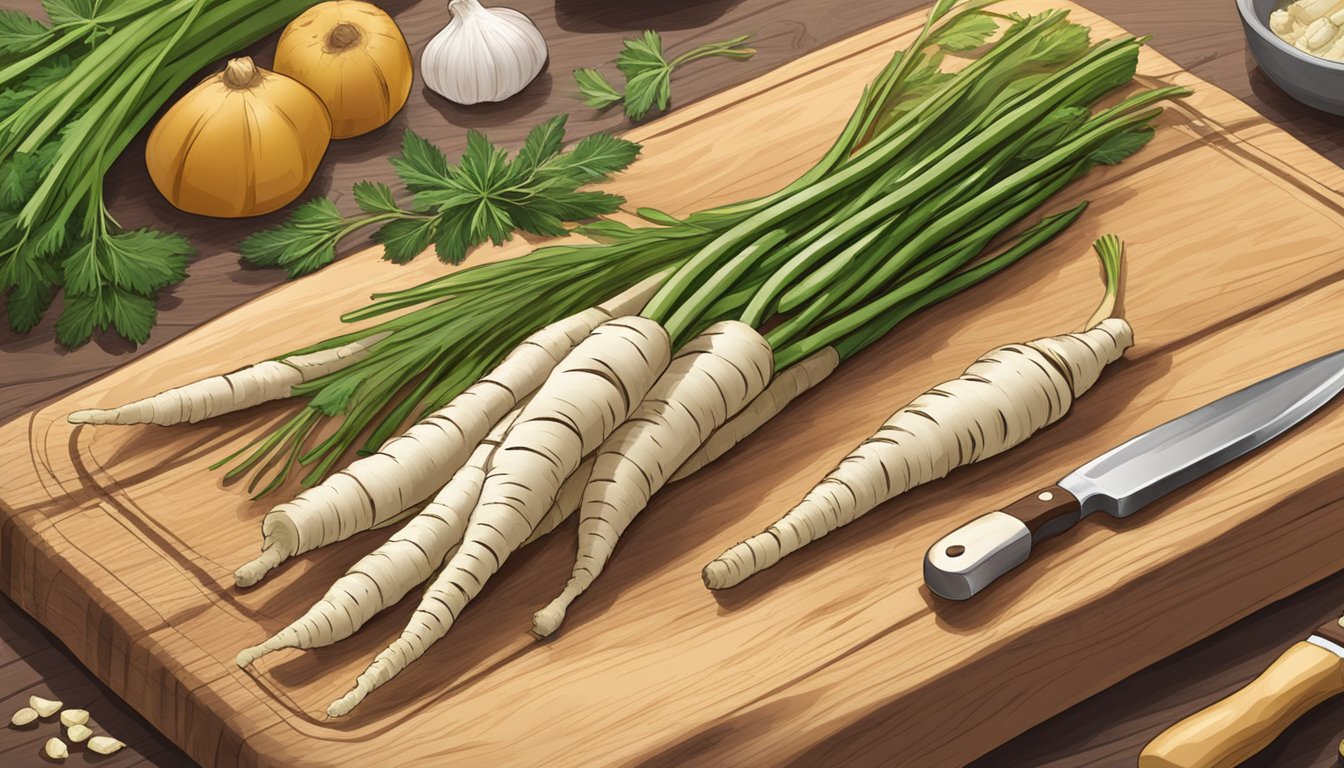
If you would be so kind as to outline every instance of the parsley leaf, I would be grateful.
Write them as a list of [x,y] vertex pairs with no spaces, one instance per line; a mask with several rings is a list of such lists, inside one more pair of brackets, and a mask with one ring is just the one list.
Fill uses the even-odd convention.
[[1146,145],[1154,137],[1154,129],[1150,127],[1143,127],[1122,132],[1107,139],[1088,155],[1088,160],[1101,164],[1114,165],[1123,161]]
[[[425,219],[402,219],[389,222],[375,232],[372,239],[384,246],[384,258],[398,264],[408,263],[434,243],[436,232],[436,221],[430,217]],[[451,262],[458,263],[465,257],[465,250]]]
[[353,187],[353,195],[357,205],[363,211],[370,214],[387,213],[398,213],[400,209],[395,200],[393,192],[389,186],[380,182],[361,181],[355,183]]
[[49,28],[37,20],[21,12],[8,9],[0,9],[0,56],[15,57],[28,52],[46,42],[51,34]]
[[445,182],[453,178],[446,156],[432,143],[408,129],[404,132],[401,155],[392,157],[390,161],[402,182],[410,191],[415,192],[437,189]]
[[37,257],[27,249],[20,249],[17,253],[11,254],[0,266],[0,284],[7,298],[7,314],[11,328],[20,333],[27,332],[36,326],[54,298],[59,282],[57,273],[48,260]]
[[405,131],[401,153],[389,159],[401,182],[412,195],[408,208],[399,204],[391,186],[362,180],[354,185],[353,196],[361,213],[345,218],[331,200],[322,197],[303,204],[283,224],[248,236],[239,247],[244,259],[257,265],[285,267],[294,277],[317,269],[333,261],[340,239],[358,230],[378,225],[371,239],[383,246],[386,260],[405,264],[432,246],[440,260],[455,265],[463,262],[471,249],[489,240],[498,245],[510,240],[516,230],[546,237],[565,235],[567,222],[581,221],[616,211],[625,199],[605,192],[580,190],[585,185],[602,181],[627,167],[639,153],[640,145],[602,133],[587,137],[567,151],[563,150],[567,115],[560,115],[534,127],[513,156],[476,131],[469,132],[465,150],[455,165],[433,144],[412,131]]
[[335,245],[346,229],[347,221],[328,198],[316,198],[299,206],[287,221],[277,227],[259,231],[247,237],[240,245],[240,253],[247,262],[260,266],[284,266],[293,278],[319,269],[335,259]]
[[954,51],[969,51],[981,46],[998,30],[998,24],[993,17],[982,13],[965,13],[946,26],[933,38],[932,43],[944,49]]
[[98,0],[42,0],[41,4],[54,26],[60,26],[72,24],[86,24],[96,21]]
[[592,183],[603,181],[630,165],[640,152],[640,145],[605,133],[599,133],[582,139],[570,152],[553,156],[537,169],[542,175],[564,179],[569,182]]
[[153,294],[159,290],[185,278],[187,261],[195,251],[184,237],[148,229],[94,237],[75,249],[62,263],[66,305],[56,325],[57,339],[71,349],[86,343],[95,331],[113,328],[126,339],[138,344],[146,341],[157,316]]
[[66,295],[93,295],[109,285],[146,296],[185,278],[187,260],[195,252],[185,238],[149,229],[142,229],[88,241],[62,263]]
[[575,69],[573,74],[580,89],[580,94],[584,104],[595,109],[604,109],[622,101],[622,96],[601,73],[594,69],[589,68]]
[[715,56],[744,60],[753,56],[756,50],[743,46],[750,36],[743,35],[723,42],[701,45],[671,60],[665,57],[661,36],[655,30],[645,30],[640,37],[624,40],[622,49],[615,60],[616,65],[627,80],[623,94],[594,69],[581,69],[573,71],[583,102],[591,107],[601,110],[623,101],[625,114],[632,120],[641,120],[651,109],[668,110],[671,99],[671,76],[674,70],[690,61]]

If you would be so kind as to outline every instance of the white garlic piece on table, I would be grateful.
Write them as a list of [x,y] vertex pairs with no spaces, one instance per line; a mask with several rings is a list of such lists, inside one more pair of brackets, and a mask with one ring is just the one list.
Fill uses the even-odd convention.
[[424,79],[430,89],[454,102],[465,105],[501,101],[518,93],[539,74],[545,64],[548,53],[545,41],[538,29],[526,15],[510,8],[482,6],[478,0],[450,0],[449,7],[452,17],[450,23],[429,41],[422,55],[421,68]]
[[63,704],[59,701],[50,700],[39,696],[34,695],[29,698],[29,706],[37,712],[40,717],[45,718],[51,717],[61,710]]
[[111,754],[119,750],[126,745],[122,742],[114,738],[103,736],[94,736],[87,742],[87,749],[98,754],[105,755]]
[[44,746],[44,752],[46,756],[54,760],[65,760],[69,755],[68,749],[64,742],[58,738],[53,737],[48,739]]
[[1269,21],[1271,29],[1281,37],[1285,35],[1290,34],[1293,30],[1293,20],[1289,13],[1285,10],[1280,9],[1271,13]]
[[71,742],[78,743],[83,742],[92,736],[92,730],[85,725],[81,724],[75,724],[67,727],[67,736]]
[[89,718],[89,714],[86,710],[80,709],[65,709],[60,714],[60,721],[63,726],[68,727],[87,724]]
[[25,726],[30,724],[37,720],[39,716],[36,710],[31,707],[24,707],[15,712],[11,718],[11,724],[15,726]]

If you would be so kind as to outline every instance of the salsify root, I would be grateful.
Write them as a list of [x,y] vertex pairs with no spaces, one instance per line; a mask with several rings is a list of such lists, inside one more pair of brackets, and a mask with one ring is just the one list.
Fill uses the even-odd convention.
[[613,313],[644,305],[663,277],[656,274],[603,304],[548,325],[525,339],[498,366],[443,407],[381,447],[378,452],[360,459],[289,501],[276,506],[262,520],[263,545],[261,554],[235,571],[235,584],[240,587],[253,586],[283,561],[383,524],[432,495],[465,463],[473,449],[502,417],[539,388],[559,362],[598,327],[610,321]]
[[591,479],[585,488],[580,513],[578,554],[569,581],[559,596],[534,615],[533,632],[543,637],[553,633],[563,620],[568,606],[598,578],[625,529],[673,473],[716,429],[765,390],[773,369],[773,355],[769,344],[756,330],[736,320],[717,323],[684,345],[634,413],[599,448]]
[[242,668],[268,653],[287,648],[310,648],[326,646],[349,637],[380,611],[396,603],[415,586],[424,583],[443,563],[451,549],[459,544],[470,512],[477,504],[491,454],[520,411],[516,409],[500,421],[429,504],[383,544],[357,562],[301,617],[262,643],[243,650],[238,654],[237,663]]
[[716,430],[704,444],[676,470],[670,480],[675,481],[683,479],[716,460],[781,412],[797,397],[816,386],[833,372],[839,365],[839,355],[833,347],[826,347],[777,374],[767,388],[736,415]]
[[327,708],[331,717],[347,715],[360,701],[422,655],[432,643],[447,633],[464,607],[543,520],[566,479],[576,472],[583,458],[599,446],[629,416],[670,362],[670,340],[660,324],[639,316],[627,316],[602,324],[563,359],[526,407],[495,452],[477,507],[473,512],[461,545],[431,584],[405,631],[358,676],[354,688]]
[[388,333],[378,333],[339,347],[261,362],[228,374],[213,376],[114,408],[78,410],[68,415],[68,422],[75,424],[149,424],[168,426],[184,422],[193,423],[267,402],[290,397],[293,387],[340,370],[362,359]]

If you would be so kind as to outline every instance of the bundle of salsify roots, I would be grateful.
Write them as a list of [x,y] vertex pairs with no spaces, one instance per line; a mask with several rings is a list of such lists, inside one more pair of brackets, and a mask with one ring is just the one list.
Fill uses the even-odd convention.
[[[234,574],[238,587],[251,587],[285,560],[359,533],[406,520],[404,526],[341,577],[304,616],[237,658],[241,666],[278,649],[319,647],[343,640],[421,583],[429,583],[408,626],[327,711],[340,717],[426,652],[513,553],[578,511],[579,552],[568,585],[533,618],[538,636],[554,633],[569,606],[600,575],[622,533],[660,488],[711,462],[908,316],[993,276],[1051,240],[1081,216],[1087,203],[1027,222],[1051,197],[1097,165],[1119,163],[1151,139],[1159,102],[1186,93],[1176,87],[1143,91],[1094,112],[1100,98],[1131,83],[1142,41],[1127,37],[1095,43],[1061,11],[1025,17],[990,12],[990,2],[939,0],[914,42],[894,57],[868,88],[835,144],[815,166],[775,194],[647,227],[595,226],[604,243],[543,248],[520,259],[463,270],[390,299],[399,308],[437,296],[442,302],[315,348],[185,386],[115,409],[77,412],[71,422],[105,424],[193,422],[293,394],[306,394],[374,363],[392,368],[414,345],[404,339],[453,302],[488,301],[510,326],[481,338],[521,338],[498,352],[486,372],[412,427],[264,516],[262,553]],[[1005,445],[1062,416],[1060,386],[1077,396],[1097,377],[1056,377],[1022,385],[1019,368],[1006,364],[1006,391],[1022,391],[1051,407],[1028,411]],[[1061,368],[1105,365],[1130,343],[1105,324],[1054,345]],[[880,494],[858,496],[817,526],[825,533],[881,502]],[[452,366],[439,357],[412,393],[433,391]],[[554,317],[529,307],[558,307],[557,295],[591,308]],[[712,584],[721,588],[744,578],[740,568]],[[958,71],[943,71],[947,56],[966,59]]]

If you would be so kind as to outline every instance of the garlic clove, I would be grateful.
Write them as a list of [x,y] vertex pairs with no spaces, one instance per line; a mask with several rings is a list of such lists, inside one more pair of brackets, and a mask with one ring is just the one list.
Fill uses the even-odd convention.
[[1311,23],[1303,33],[1302,40],[1308,50],[1315,51],[1328,47],[1334,39],[1339,30],[1327,19],[1322,17]]
[[1269,19],[1271,28],[1274,32],[1280,36],[1286,35],[1292,32],[1293,28],[1293,22],[1292,18],[1288,12],[1280,9],[1272,12]]
[[421,58],[421,72],[429,89],[457,103],[466,104],[502,101],[519,92],[538,75],[545,64],[548,53],[546,43],[539,30],[525,14],[509,8],[482,6],[478,0],[450,0],[451,21],[427,45]]
[[44,754],[48,757],[54,760],[65,760],[69,755],[68,748],[64,742],[58,738],[54,737],[48,739],[44,746]]
[[89,714],[86,710],[80,709],[67,709],[60,712],[60,723],[67,728],[76,725],[83,725],[87,723],[89,719]]
[[11,724],[20,727],[28,725],[37,720],[39,716],[36,710],[31,707],[24,707],[15,712],[11,718]]
[[94,736],[88,740],[87,749],[98,754],[105,755],[111,754],[119,750],[126,745],[122,742],[113,738],[102,736]]
[[81,724],[75,724],[67,727],[67,736],[71,742],[78,743],[88,740],[92,735],[92,730],[85,725]]
[[41,718],[48,718],[60,711],[63,705],[60,701],[47,699],[39,696],[34,695],[29,698],[29,706],[36,711]]

